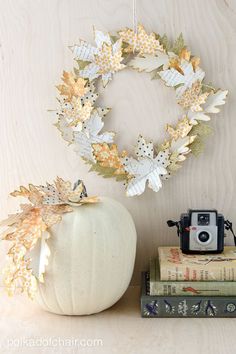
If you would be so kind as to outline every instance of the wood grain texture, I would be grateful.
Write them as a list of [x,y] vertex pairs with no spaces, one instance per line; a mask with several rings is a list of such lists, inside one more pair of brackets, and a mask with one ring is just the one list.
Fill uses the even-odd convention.
[[[205,153],[198,158],[191,157],[174,178],[165,183],[164,188],[157,194],[149,190],[140,197],[129,198],[125,197],[123,185],[111,180],[104,179],[93,173],[88,173],[88,168],[72,150],[68,148],[53,125],[56,115],[46,110],[57,108],[55,85],[59,83],[62,69],[71,70],[73,63],[72,55],[67,46],[75,43],[79,37],[92,41],[93,37],[92,25],[102,30],[112,31],[127,26],[132,26],[132,0],[57,0],[22,0],[12,1],[0,0],[0,117],[1,121],[0,136],[0,163],[1,169],[0,192],[0,216],[5,217],[16,205],[7,194],[21,184],[31,182],[38,184],[52,180],[58,175],[75,181],[79,177],[84,180],[90,194],[100,194],[113,197],[123,203],[130,211],[135,221],[138,234],[137,258],[133,280],[133,284],[139,283],[140,271],[146,268],[150,257],[155,255],[157,245],[169,245],[178,243],[175,231],[167,229],[165,221],[170,218],[178,218],[180,213],[191,207],[205,208],[215,207],[235,222],[236,190],[235,186],[236,170],[235,160],[236,154],[235,88],[236,76],[235,56],[236,50],[236,1],[230,0],[158,0],[137,0],[138,19],[149,29],[174,38],[182,31],[186,41],[194,54],[199,55],[208,81],[213,82],[215,86],[228,89],[230,93],[227,104],[211,122],[216,133],[208,140]],[[106,126],[118,132],[118,145],[130,150],[139,133],[156,140],[163,137],[165,122],[176,122],[179,110],[174,98],[174,91],[167,89],[160,81],[151,81],[150,76],[126,70],[117,74],[99,101],[113,108]]]

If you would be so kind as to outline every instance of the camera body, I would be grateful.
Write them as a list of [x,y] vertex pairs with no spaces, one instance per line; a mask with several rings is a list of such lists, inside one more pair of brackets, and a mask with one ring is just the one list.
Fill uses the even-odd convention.
[[216,209],[208,210],[195,210],[191,209],[186,213],[181,214],[181,218],[178,224],[179,233],[180,237],[180,247],[183,253],[189,254],[198,253],[219,253],[223,252],[224,248],[224,224],[225,224],[223,215],[218,213]]

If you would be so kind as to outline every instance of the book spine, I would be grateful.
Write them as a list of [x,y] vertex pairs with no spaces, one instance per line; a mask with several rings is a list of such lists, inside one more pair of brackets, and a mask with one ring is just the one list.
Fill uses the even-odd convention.
[[146,272],[142,276],[141,314],[143,318],[144,317],[150,318],[155,317],[206,317],[210,318],[215,317],[236,317],[236,296],[196,296],[192,297],[188,296],[150,296],[148,293],[148,285],[146,279]]
[[202,261],[200,257],[198,260],[196,256],[194,261],[191,256],[183,258],[180,249],[175,249],[177,257],[174,257],[170,250],[162,249],[161,246],[158,250],[159,254],[160,270],[160,279],[168,281],[225,281],[236,281],[236,263],[235,259],[228,260],[224,258],[225,256],[219,257],[218,261],[210,260],[204,263]]
[[232,264],[215,266],[211,268],[210,266],[206,266],[196,264],[192,265],[176,264],[173,265],[161,262],[160,263],[160,274],[161,280],[170,281],[236,281],[236,270]]
[[150,262],[150,295],[167,296],[199,296],[197,295],[206,296],[212,295],[217,296],[236,296],[236,282],[230,281],[174,281],[163,281],[159,279],[159,264],[158,259],[152,259]]
[[224,282],[206,281],[208,282],[200,281],[202,282],[196,281],[192,282],[186,281],[187,282],[178,281],[180,282],[174,281],[176,282],[168,281],[150,281],[150,295],[167,296],[207,296],[211,295],[218,296],[236,296],[236,282]]

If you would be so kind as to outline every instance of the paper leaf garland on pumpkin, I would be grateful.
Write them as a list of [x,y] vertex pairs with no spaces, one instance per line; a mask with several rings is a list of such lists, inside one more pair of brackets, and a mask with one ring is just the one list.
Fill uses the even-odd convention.
[[[78,153],[90,166],[90,170],[106,178],[112,177],[119,181],[124,181],[127,187],[127,196],[140,195],[145,189],[146,184],[156,192],[160,189],[164,180],[169,179],[182,165],[191,151],[196,155],[203,150],[205,135],[201,133],[209,129],[208,125],[202,125],[202,121],[210,121],[210,115],[218,113],[221,105],[225,104],[227,94],[226,90],[217,90],[210,84],[204,83],[205,73],[200,66],[200,58],[193,55],[186,45],[182,34],[172,43],[166,35],[162,36],[154,32],[148,33],[140,23],[136,31],[128,28],[119,31],[113,35],[94,30],[95,46],[79,39],[78,44],[70,47],[74,55],[77,65],[73,74],[64,72],[62,79],[64,84],[58,86],[61,96],[59,100],[58,120],[55,125],[59,130],[64,140],[73,145]],[[147,144],[144,138],[139,138],[145,148],[145,152],[139,142],[135,152],[135,157],[129,156],[129,152],[123,151],[119,152],[118,146],[114,143],[115,133],[102,130],[104,126],[104,118],[110,109],[98,107],[96,103],[100,78],[104,86],[112,79],[113,74],[126,67],[142,72],[151,73],[152,79],[161,79],[166,86],[175,89],[176,101],[183,110],[183,114],[179,116],[176,124],[167,124],[165,136],[161,142]],[[159,165],[157,156],[168,152],[168,166]],[[139,155],[141,150],[143,156]]]
[[[72,188],[71,182],[62,179],[58,177],[53,184],[46,183],[46,186],[35,186],[30,184],[28,188],[21,186],[19,190],[13,192],[11,195],[17,197],[23,197],[28,199],[30,203],[21,205],[22,212],[10,216],[5,220],[0,223],[0,227],[5,229],[2,233],[2,240],[11,241],[12,245],[8,252],[9,263],[4,271],[4,283],[9,295],[13,295],[17,290],[27,293],[30,298],[33,298],[35,292],[37,287],[37,280],[43,281],[43,277],[50,253],[47,240],[51,234],[45,233],[52,226],[60,221],[64,213],[73,211],[72,206],[80,206],[87,203],[94,203],[98,202],[98,197],[88,197],[83,182],[79,179]],[[35,247],[41,242],[39,253],[40,258],[34,260],[37,264],[36,269],[32,270],[31,261],[31,257],[34,253]]]

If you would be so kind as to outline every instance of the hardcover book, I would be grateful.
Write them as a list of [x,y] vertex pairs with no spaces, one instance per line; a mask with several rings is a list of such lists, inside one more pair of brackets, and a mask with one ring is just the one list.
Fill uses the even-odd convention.
[[149,276],[148,272],[143,272],[142,275],[141,310],[142,317],[150,318],[161,317],[211,317],[236,317],[236,296],[151,296],[149,290]]
[[217,254],[193,254],[189,255],[183,254],[179,247],[159,247],[158,250],[160,269],[160,279],[168,281],[236,281],[236,247],[226,246],[223,253]]
[[150,261],[150,295],[167,296],[208,296],[212,295],[217,296],[236,296],[236,281],[164,281],[160,280],[159,263],[157,258]]

